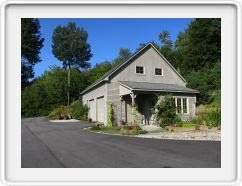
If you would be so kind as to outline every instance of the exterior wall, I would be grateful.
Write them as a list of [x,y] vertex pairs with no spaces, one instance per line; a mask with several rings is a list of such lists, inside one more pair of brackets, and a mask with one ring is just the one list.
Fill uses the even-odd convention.
[[121,117],[121,100],[119,94],[119,83],[117,82],[109,82],[111,83],[107,83],[107,101],[108,103],[112,103],[113,105],[113,112],[114,120],[114,124],[116,124],[120,123]]
[[104,103],[105,101],[104,110],[104,122],[105,120],[104,124],[107,125],[107,108],[108,110],[107,105],[107,83],[103,84],[96,88],[84,94],[82,97],[83,104],[86,104],[89,108],[89,100],[95,99],[94,100],[95,113],[96,113],[94,118],[91,119],[94,121],[96,121],[97,117],[97,98],[104,96]]
[[[124,67],[111,79],[112,82],[125,81],[148,82],[157,83],[173,84],[177,84],[181,86],[185,86],[186,83],[180,77],[155,50],[151,47],[145,52],[141,55],[138,56],[135,60]],[[145,74],[144,75],[135,73],[136,67],[137,66],[144,66],[145,70]],[[155,76],[155,68],[162,68],[163,70],[163,76]]]

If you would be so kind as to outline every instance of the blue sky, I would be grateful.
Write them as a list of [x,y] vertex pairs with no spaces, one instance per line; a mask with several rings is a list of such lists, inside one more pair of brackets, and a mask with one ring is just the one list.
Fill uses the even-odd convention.
[[42,61],[35,66],[35,76],[37,77],[43,74],[45,70],[49,70],[49,66],[56,65],[62,66],[62,63],[53,56],[52,51],[51,45],[52,39],[52,33],[56,26],[61,25],[66,25],[68,22],[73,21],[79,26],[83,27],[89,34],[88,41],[91,46],[93,56],[90,60],[91,65],[93,66],[97,63],[107,60],[111,61],[113,59],[118,56],[119,50],[121,47],[128,48],[133,52],[137,49],[140,43],[146,43],[150,41],[158,41],[158,37],[159,33],[163,30],[168,30],[171,34],[171,38],[173,41],[176,40],[178,33],[184,30],[187,26],[193,19],[185,18],[176,18],[178,19],[171,18],[167,19],[161,18],[117,18],[119,19],[111,18],[79,18],[75,19],[57,18],[54,19],[50,18],[40,18],[41,31],[42,37],[45,37],[44,46],[41,50],[41,54],[40,54]]

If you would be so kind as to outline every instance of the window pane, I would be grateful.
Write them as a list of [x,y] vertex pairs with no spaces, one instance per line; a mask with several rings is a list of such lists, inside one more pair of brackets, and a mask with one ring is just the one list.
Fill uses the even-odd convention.
[[181,113],[181,98],[177,98],[177,113]]
[[187,113],[187,98],[183,98],[183,113]]
[[136,73],[143,74],[144,74],[144,68],[141,66],[136,66]]
[[162,75],[162,69],[160,68],[155,68],[155,75]]

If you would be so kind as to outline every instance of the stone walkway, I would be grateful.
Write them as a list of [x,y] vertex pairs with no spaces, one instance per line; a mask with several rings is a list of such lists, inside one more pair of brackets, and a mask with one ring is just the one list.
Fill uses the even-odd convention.
[[170,132],[166,131],[162,130],[164,131],[159,131],[149,132],[146,134],[137,135],[136,137],[147,138],[167,139],[182,140],[199,140],[216,141],[221,141],[221,131],[219,130],[214,130],[198,131],[180,132]]

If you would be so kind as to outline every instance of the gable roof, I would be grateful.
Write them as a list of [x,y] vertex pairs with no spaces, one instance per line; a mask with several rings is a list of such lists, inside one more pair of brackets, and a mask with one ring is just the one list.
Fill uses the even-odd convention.
[[111,69],[102,76],[97,80],[89,86],[83,91],[79,94],[83,95],[86,92],[98,85],[108,80],[109,77],[123,66],[125,65],[140,53],[146,49],[146,48],[151,47],[161,56],[164,60],[175,72],[186,84],[186,81],[177,71],[167,60],[156,48],[150,41],[149,43],[148,43],[135,52],[127,59],[123,62],[119,64],[115,67]]
[[199,91],[194,89],[189,88],[177,85],[178,84],[171,84],[157,83],[141,82],[123,81],[119,81],[120,84],[129,89],[133,91],[151,91],[168,92],[174,92],[191,93],[199,93]]

